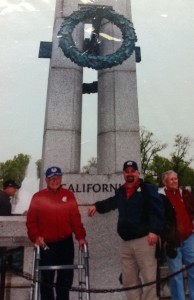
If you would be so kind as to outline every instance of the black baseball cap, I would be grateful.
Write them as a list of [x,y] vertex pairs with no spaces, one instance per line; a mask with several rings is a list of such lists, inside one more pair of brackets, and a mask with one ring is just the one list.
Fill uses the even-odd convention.
[[132,167],[136,170],[138,170],[138,166],[136,162],[131,160],[126,161],[123,165],[123,171],[125,171],[128,167]]
[[8,180],[4,182],[3,185],[3,189],[5,189],[9,187],[15,187],[13,188],[18,189],[22,186],[17,184],[16,183],[14,180]]

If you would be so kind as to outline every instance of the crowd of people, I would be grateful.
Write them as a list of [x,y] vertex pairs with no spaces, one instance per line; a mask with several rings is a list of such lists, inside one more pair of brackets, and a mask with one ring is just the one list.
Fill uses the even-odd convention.
[[[106,199],[100,199],[88,208],[88,216],[93,217],[96,213],[105,214],[113,210],[118,210],[117,232],[121,241],[120,250],[123,288],[140,285],[140,289],[126,289],[126,296],[128,300],[154,300],[158,299],[156,284],[150,284],[141,289],[141,284],[156,282],[157,257],[156,252],[159,246],[165,252],[166,260],[170,273],[175,275],[169,278],[172,300],[185,300],[184,282],[181,270],[184,263],[187,268],[188,286],[190,300],[194,300],[194,254],[194,198],[192,193],[184,188],[180,188],[177,175],[173,170],[169,170],[162,174],[162,178],[164,187],[159,191],[154,185],[141,179],[137,163],[129,159],[123,165],[123,172],[124,184],[115,191],[115,195]],[[52,166],[47,169],[45,173],[46,188],[33,195],[27,214],[26,226],[29,239],[36,245],[40,247],[41,265],[72,265],[74,260],[74,249],[73,234],[77,240],[81,250],[86,243],[86,231],[83,225],[75,195],[70,191],[62,187],[62,172],[59,166]],[[57,272],[55,291],[57,300],[69,300],[69,293],[73,280],[73,269],[56,271],[46,270],[42,271],[40,288],[41,300],[55,300],[53,286],[55,275]],[[12,180],[4,183],[3,189],[0,193],[0,216],[6,216],[11,214],[10,198],[21,187]]]

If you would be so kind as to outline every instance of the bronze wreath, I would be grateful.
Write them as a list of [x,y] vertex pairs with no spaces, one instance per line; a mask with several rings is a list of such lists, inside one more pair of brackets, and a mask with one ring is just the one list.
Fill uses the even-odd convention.
[[[58,33],[59,41],[59,46],[62,50],[65,56],[69,58],[74,62],[80,66],[85,67],[92,68],[98,70],[106,68],[110,68],[119,64],[121,64],[125,60],[133,53],[137,39],[134,28],[132,23],[123,16],[118,14],[112,9],[105,7],[90,7],[73,12],[70,16],[65,19]],[[77,48],[73,40],[72,35],[73,30],[78,23],[86,19],[92,18],[96,17],[97,14],[101,19],[104,18],[110,21],[118,27],[122,31],[123,42],[121,46],[117,51],[112,54],[102,56],[94,55],[83,53]]]

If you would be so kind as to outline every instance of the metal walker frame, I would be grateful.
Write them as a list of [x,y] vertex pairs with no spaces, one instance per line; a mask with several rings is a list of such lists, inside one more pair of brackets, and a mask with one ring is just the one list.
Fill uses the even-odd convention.
[[[89,283],[89,255],[88,248],[86,244],[84,244],[83,250],[79,249],[78,262],[78,264],[70,265],[66,265],[44,266],[40,266],[39,261],[40,263],[40,247],[35,247],[34,252],[34,257],[32,274],[33,278],[30,294],[30,300],[40,300],[40,288],[41,274],[41,270],[51,270],[72,269],[78,269],[79,290],[86,289],[86,291],[78,291],[78,299],[81,300],[83,299],[83,293],[87,294],[86,295],[86,300],[90,300]],[[83,272],[84,271],[85,278],[83,281]]]

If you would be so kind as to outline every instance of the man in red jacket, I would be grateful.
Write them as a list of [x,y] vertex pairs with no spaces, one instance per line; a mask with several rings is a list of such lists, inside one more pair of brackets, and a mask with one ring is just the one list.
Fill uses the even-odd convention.
[[[188,190],[179,187],[178,178],[177,174],[172,170],[167,170],[162,176],[164,187],[160,192],[164,203],[165,211],[165,224],[164,231],[162,235],[163,242],[166,247],[166,257],[170,273],[175,273],[182,269],[182,263],[188,266],[187,273],[188,280],[189,298],[190,300],[194,300],[194,266],[191,265],[194,263],[194,197]],[[172,300],[185,300],[184,283],[182,272],[170,278],[170,283]]]
[[[27,215],[27,220],[26,224],[29,238],[34,244],[40,246],[41,265],[73,265],[74,255],[74,247],[72,234],[74,233],[81,249],[86,242],[85,239],[86,233],[82,223],[76,200],[74,194],[69,190],[62,188],[61,183],[62,177],[62,173],[59,167],[54,166],[47,169],[46,174],[45,172],[46,178],[47,188],[40,191],[33,195]],[[56,290],[57,300],[69,300],[69,291],[72,285],[73,279],[73,270],[70,269],[66,270],[58,270],[57,275]],[[55,272],[50,270],[48,271],[42,271],[41,276],[42,283],[40,287],[41,296],[41,300],[54,300],[54,292],[52,286],[53,285]]]

